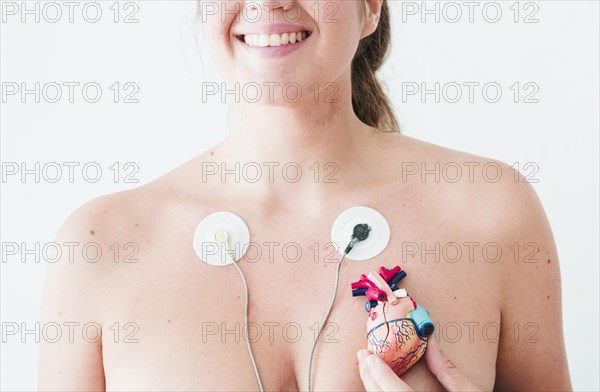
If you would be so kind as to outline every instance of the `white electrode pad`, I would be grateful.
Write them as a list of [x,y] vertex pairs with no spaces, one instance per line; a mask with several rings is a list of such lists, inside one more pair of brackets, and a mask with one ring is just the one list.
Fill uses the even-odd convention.
[[346,248],[352,237],[353,230],[356,225],[364,223],[370,226],[371,230],[367,239],[356,243],[353,248],[345,258],[353,260],[366,260],[374,257],[381,253],[386,247],[390,238],[390,228],[385,218],[377,211],[371,208],[363,206],[356,206],[348,209],[341,213],[335,221],[331,233],[331,238],[339,253],[342,254]]
[[250,235],[248,227],[240,217],[230,212],[222,211],[213,213],[204,218],[196,228],[193,239],[193,246],[196,253],[200,259],[210,265],[221,266],[232,264],[234,261],[227,257],[225,245],[216,241],[215,235],[218,231],[223,230],[227,231],[228,246],[236,261],[240,260],[247,251],[250,240]]

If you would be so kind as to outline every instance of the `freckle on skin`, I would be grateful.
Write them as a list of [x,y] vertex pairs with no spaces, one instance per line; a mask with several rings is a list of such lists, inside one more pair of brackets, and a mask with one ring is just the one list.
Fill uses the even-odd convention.
[[171,323],[171,320],[168,320],[168,323]]
[[94,230],[90,230],[90,233],[93,237],[95,235],[95,231]]
[[213,156],[214,155],[214,151],[211,151],[210,156]]
[[548,299],[551,297],[548,295],[547,298]]
[[455,299],[457,299],[456,295],[454,298]]
[[547,263],[550,263],[550,259],[549,260],[548,258]]

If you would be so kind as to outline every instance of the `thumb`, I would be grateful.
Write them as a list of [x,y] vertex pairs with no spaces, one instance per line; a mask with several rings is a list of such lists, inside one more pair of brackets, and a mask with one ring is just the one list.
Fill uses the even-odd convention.
[[444,386],[447,391],[480,391],[480,389],[473,385],[460,371],[450,359],[446,358],[437,346],[432,336],[428,341],[425,357],[426,363],[431,373],[435,375],[439,382]]
[[395,372],[377,355],[370,353],[362,358],[365,363],[366,372],[377,384],[379,388],[375,390],[402,392],[413,392],[412,388],[397,376]]

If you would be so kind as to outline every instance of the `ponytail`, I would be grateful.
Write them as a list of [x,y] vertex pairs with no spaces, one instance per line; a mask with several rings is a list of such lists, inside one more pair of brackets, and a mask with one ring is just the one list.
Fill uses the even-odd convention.
[[390,14],[387,0],[383,0],[378,28],[371,34],[360,41],[357,51],[352,61],[352,103],[354,111],[359,119],[366,124],[383,131],[400,132],[400,128],[390,103],[377,77],[376,73],[385,60],[391,42]]

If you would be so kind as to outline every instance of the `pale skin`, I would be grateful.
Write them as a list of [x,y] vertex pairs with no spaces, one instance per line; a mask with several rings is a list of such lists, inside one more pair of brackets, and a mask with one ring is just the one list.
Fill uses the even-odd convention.
[[[97,243],[104,251],[96,263],[77,257],[48,265],[41,318],[41,323],[93,323],[102,327],[102,338],[89,342],[76,333],[74,341],[40,342],[39,389],[44,390],[253,390],[259,389],[239,326],[243,323],[244,290],[235,267],[214,267],[200,262],[190,242],[197,224],[210,213],[223,210],[235,212],[249,225],[252,241],[260,246],[238,261],[250,288],[250,322],[261,327],[262,335],[251,342],[265,390],[307,390],[308,363],[317,324],[323,322],[334,281],[337,257],[327,245],[334,220],[343,210],[360,204],[374,207],[387,218],[393,238],[379,256],[362,262],[343,261],[336,302],[315,354],[313,390],[571,390],[563,338],[560,269],[552,233],[540,201],[525,177],[502,162],[429,144],[403,135],[381,132],[362,123],[354,114],[350,99],[350,62],[360,39],[376,30],[382,1],[369,0],[362,15],[356,2],[336,1],[338,23],[325,23],[306,12],[299,23],[313,33],[300,50],[274,59],[245,52],[235,36],[263,24],[235,21],[235,14],[205,18],[204,34],[214,59],[227,81],[295,82],[304,87],[334,81],[338,102],[315,102],[313,93],[292,104],[276,96],[273,102],[231,102],[229,133],[223,142],[145,186],[95,199],[73,213],[59,231],[55,242]],[[356,354],[366,347],[364,299],[350,296],[350,283],[382,265],[390,268],[398,264],[408,273],[401,286],[429,310],[437,328],[425,356],[400,379],[372,354],[360,362]],[[273,178],[265,174],[257,181],[221,179],[219,175],[202,176],[207,163],[234,168],[237,163],[266,163],[297,163],[304,173],[295,183],[275,169]],[[454,163],[463,168],[463,176],[455,181],[411,174],[415,164],[429,169]],[[279,19],[284,7],[308,9],[314,1],[297,0],[264,5]],[[499,167],[503,176],[494,182],[481,173],[484,165]],[[460,244],[461,254],[444,253],[450,243]],[[481,253],[486,244],[495,244],[489,254]]]

